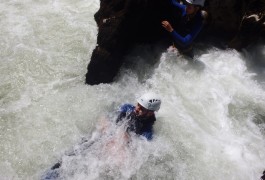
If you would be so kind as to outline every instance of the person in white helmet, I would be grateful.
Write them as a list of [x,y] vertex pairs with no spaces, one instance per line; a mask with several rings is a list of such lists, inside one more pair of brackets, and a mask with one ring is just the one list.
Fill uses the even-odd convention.
[[153,126],[156,120],[155,113],[156,110],[157,112],[160,108],[161,103],[161,99],[155,94],[151,93],[149,93],[142,95],[137,101],[137,102],[136,106],[129,104],[124,104],[120,109],[120,113],[116,121],[116,123],[118,123],[126,121],[127,125],[126,128],[127,126],[126,132],[130,133],[131,132],[144,136],[147,140],[151,140],[153,136]]
[[[180,15],[180,19],[178,19],[178,23],[174,24],[173,28],[173,24],[166,20],[162,21],[162,26],[170,33],[173,38],[174,41],[173,46],[177,48],[181,52],[186,55],[192,58],[193,58],[192,43],[202,29],[206,21],[207,13],[201,9],[204,5],[205,0],[185,0],[183,5],[175,1],[177,0],[171,0],[172,4],[179,10],[180,10],[181,15]],[[179,17],[175,17],[176,19],[179,18]]]
[[[130,133],[134,133],[141,136],[145,137],[147,140],[151,140],[153,135],[153,126],[156,120],[155,111],[159,111],[161,103],[161,99],[157,95],[153,93],[148,93],[141,96],[137,101],[136,106],[129,104],[124,104],[120,109],[118,117],[115,123],[126,123],[126,133],[122,134],[124,138],[124,142],[129,143],[129,137]],[[68,156],[78,155],[78,153],[82,153],[82,151],[79,152],[79,150],[85,150],[101,139],[106,140],[106,138],[101,138],[105,135],[109,136],[110,138],[113,134],[110,135],[110,130],[108,133],[109,122],[106,118],[102,118],[98,128],[99,128],[101,134],[98,139],[94,139],[92,136],[92,140],[85,140],[80,144],[80,148],[78,151],[69,152]],[[106,149],[105,149],[110,155],[113,150],[118,151],[118,154],[123,154],[125,150],[124,149],[123,143],[120,143],[121,139],[107,138],[107,142],[101,142]],[[47,180],[56,179],[60,178],[60,170],[63,161],[60,161],[51,167],[41,178],[41,180]]]

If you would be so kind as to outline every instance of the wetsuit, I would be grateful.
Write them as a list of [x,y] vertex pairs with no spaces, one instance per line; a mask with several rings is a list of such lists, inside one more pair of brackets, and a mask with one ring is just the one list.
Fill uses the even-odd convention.
[[120,109],[120,113],[116,121],[116,123],[121,122],[119,121],[127,120],[127,127],[126,131],[128,132],[130,131],[134,132],[139,135],[145,136],[147,140],[151,140],[153,135],[153,125],[156,120],[155,115],[154,115],[150,117],[140,117],[136,116],[135,111],[134,113],[135,106],[134,106],[130,104],[124,104]]
[[171,0],[172,4],[176,7],[181,11],[181,17],[179,21],[174,29],[175,30],[171,32],[171,34],[176,44],[176,47],[183,53],[190,56],[193,56],[193,53],[189,54],[192,49],[192,43],[201,30],[203,26],[204,22],[204,18],[201,11],[199,11],[193,16],[195,17],[190,17],[186,12],[186,5],[183,5],[179,3],[175,0]]

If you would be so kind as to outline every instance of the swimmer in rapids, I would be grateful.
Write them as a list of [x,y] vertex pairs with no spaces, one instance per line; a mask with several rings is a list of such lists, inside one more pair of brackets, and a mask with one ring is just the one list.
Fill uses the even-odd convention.
[[156,94],[149,93],[142,95],[137,101],[136,107],[130,104],[124,104],[120,109],[120,113],[117,118],[116,123],[119,124],[125,121],[126,123],[126,131],[129,135],[131,131],[132,132],[133,132],[144,137],[148,140],[151,140],[153,136],[153,126],[156,120],[155,113],[155,111],[157,111],[160,109],[161,101]]

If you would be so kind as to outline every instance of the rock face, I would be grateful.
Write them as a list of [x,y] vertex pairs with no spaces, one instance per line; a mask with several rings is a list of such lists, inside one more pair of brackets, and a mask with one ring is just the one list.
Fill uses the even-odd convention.
[[232,37],[238,29],[238,27],[240,23],[241,17],[243,16],[245,9],[247,0],[207,0],[205,4],[205,8],[208,13],[210,18],[210,22],[207,30],[212,34],[224,37]]
[[234,38],[230,43],[229,46],[238,50],[239,50],[245,47],[249,44],[257,41],[258,39],[265,38],[265,1],[263,0],[251,0],[246,8],[246,9],[241,21],[238,32]]
[[[174,24],[175,18],[179,13],[171,4],[171,0],[100,0],[100,8],[94,16],[98,26],[98,30],[97,45],[92,54],[91,60],[87,68],[86,83],[92,85],[102,83],[108,83],[112,82],[123,62],[124,57],[130,48],[137,43],[153,43],[166,37],[168,37],[168,33],[162,28],[161,23],[162,20],[168,20]],[[204,29],[205,33],[201,32],[201,37],[205,34],[226,38],[226,40],[230,40],[237,34],[238,39],[234,39],[230,45],[230,47],[236,48],[246,46],[247,37],[245,41],[242,40],[244,35],[239,34],[242,32],[257,31],[264,31],[264,0],[206,0],[205,9],[209,15],[209,23]],[[254,22],[256,28],[252,28]],[[253,15],[256,15],[253,20]]]

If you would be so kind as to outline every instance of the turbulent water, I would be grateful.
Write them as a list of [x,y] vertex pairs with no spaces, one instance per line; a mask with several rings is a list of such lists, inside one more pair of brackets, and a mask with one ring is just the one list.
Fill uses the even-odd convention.
[[[0,166],[0,179],[40,179],[55,162],[62,161],[60,172],[61,179],[179,179],[254,180],[258,179],[265,168],[265,141],[264,124],[265,111],[264,68],[249,66],[253,61],[259,63],[265,56],[265,46],[261,45],[241,54],[233,50],[221,50],[213,47],[205,48],[198,48],[197,59],[202,63],[191,65],[176,52],[166,50],[158,56],[153,56],[154,49],[147,47],[137,49],[127,57],[128,61],[114,83],[89,86],[84,84],[87,63],[96,44],[97,28],[92,15],[99,9],[99,0],[51,0],[43,1],[23,0],[4,1],[0,5],[0,49]],[[118,107],[124,103],[133,103],[143,92],[154,91],[162,97],[162,108],[157,114],[157,121],[154,127],[155,133],[153,141],[148,142],[138,137],[133,137],[128,145],[122,137],[123,129],[113,124]],[[92,142],[85,150],[80,143],[82,138]],[[75,157],[66,154],[72,149],[77,152]],[[102,132],[102,124],[105,128]]]

